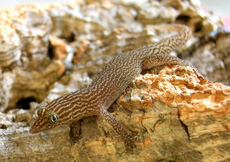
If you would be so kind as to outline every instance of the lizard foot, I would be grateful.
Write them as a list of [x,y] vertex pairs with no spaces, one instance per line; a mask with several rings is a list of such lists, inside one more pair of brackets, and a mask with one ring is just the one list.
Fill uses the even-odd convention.
[[131,134],[129,135],[128,136],[126,140],[125,139],[125,144],[127,148],[132,149],[136,148],[136,144],[134,143],[141,142],[142,141],[140,137],[136,136],[136,134]]

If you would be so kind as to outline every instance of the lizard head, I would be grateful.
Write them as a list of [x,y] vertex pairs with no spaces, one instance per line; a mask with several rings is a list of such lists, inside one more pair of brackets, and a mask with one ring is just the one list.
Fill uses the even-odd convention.
[[60,119],[59,115],[57,113],[47,110],[49,109],[44,108],[40,108],[37,112],[38,118],[31,127],[29,132],[33,134],[36,133],[37,133],[48,130],[49,129],[54,128],[62,124],[63,124]]

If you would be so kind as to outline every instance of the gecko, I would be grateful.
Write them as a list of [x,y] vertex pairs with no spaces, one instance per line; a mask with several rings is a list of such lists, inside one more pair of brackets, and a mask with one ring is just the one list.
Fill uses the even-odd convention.
[[159,30],[175,31],[177,34],[161,40],[121,54],[116,55],[101,71],[90,85],[86,88],[60,96],[49,103],[43,108],[39,108],[37,112],[38,117],[31,127],[29,132],[33,134],[45,131],[65,124],[70,125],[73,132],[77,132],[78,122],[81,118],[92,116],[99,116],[110,124],[115,131],[117,133],[121,136],[125,143],[132,148],[135,147],[135,138],[123,128],[121,124],[108,112],[108,109],[113,103],[125,90],[134,79],[144,70],[164,65],[173,64],[188,66],[188,64],[184,61],[175,56],[171,56],[170,53],[186,43],[187,41],[192,35],[191,29],[184,25],[174,24],[169,25],[157,25],[152,28]]

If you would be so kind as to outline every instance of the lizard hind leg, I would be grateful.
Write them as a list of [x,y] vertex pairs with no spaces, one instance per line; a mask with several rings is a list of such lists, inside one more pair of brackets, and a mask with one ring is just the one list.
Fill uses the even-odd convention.
[[125,143],[127,147],[131,148],[131,149],[136,147],[134,143],[136,141],[141,141],[137,138],[136,138],[132,135],[127,133],[123,128],[117,121],[114,117],[107,112],[107,110],[102,110],[101,113],[101,117],[109,123],[113,128],[116,132],[117,133],[121,136]]
[[186,61],[180,59],[177,57],[169,55],[159,54],[158,55],[154,55],[150,56],[144,58],[142,62],[142,70],[150,69],[151,68],[160,66],[165,65],[170,65],[168,64],[176,65],[189,66],[189,64],[185,62]]

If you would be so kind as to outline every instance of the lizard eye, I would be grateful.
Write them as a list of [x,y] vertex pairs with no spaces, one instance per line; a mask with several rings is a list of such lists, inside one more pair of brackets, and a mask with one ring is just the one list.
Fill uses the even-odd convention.
[[53,113],[49,116],[49,122],[52,124],[56,123],[59,119],[59,116],[57,114]]

